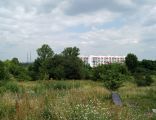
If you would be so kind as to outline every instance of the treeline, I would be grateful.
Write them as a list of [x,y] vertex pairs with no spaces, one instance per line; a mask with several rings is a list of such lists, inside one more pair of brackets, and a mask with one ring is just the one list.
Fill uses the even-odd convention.
[[33,80],[41,80],[58,79],[58,80],[65,79],[86,79],[86,72],[85,65],[78,56],[80,53],[79,54],[79,49],[75,47],[72,48],[72,47],[65,48],[60,54],[54,54],[53,50],[47,45],[43,45],[41,48],[37,49],[38,57],[32,65],[30,65],[29,70],[28,68],[29,74]]
[[45,44],[38,48],[37,51],[38,56],[33,63],[29,64],[24,64],[19,62],[17,58],[13,58],[12,60],[0,61],[0,80],[11,80],[13,79],[21,81],[28,80],[49,80],[53,79],[58,80],[66,80],[70,79],[75,80],[83,79],[87,80],[88,79],[97,81],[99,80],[103,81],[105,86],[110,89],[116,89],[120,87],[124,81],[133,79],[139,86],[148,85],[150,85],[153,81],[151,75],[156,75],[156,61],[148,60],[146,60],[138,61],[137,56],[133,54],[128,54],[126,58],[125,64],[117,64],[117,63],[105,65],[101,65],[94,68],[92,68],[88,65],[84,64],[82,60],[78,57],[80,53],[80,52],[79,48],[75,47],[70,47],[66,48],[59,54],[55,54],[53,50],[51,49],[49,45]]

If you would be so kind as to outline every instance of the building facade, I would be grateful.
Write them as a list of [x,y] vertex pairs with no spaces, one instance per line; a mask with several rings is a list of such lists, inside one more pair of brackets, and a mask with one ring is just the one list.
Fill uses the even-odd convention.
[[106,64],[117,63],[124,63],[125,61],[125,56],[95,56],[92,55],[88,56],[80,56],[80,58],[85,64],[89,64],[91,67],[95,67],[102,64]]

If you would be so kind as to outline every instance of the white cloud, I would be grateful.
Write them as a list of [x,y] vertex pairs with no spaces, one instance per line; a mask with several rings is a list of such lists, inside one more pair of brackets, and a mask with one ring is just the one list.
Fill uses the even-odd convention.
[[156,38],[155,32],[156,30],[156,19],[155,15],[156,11],[156,2],[153,0],[150,2],[146,0],[139,1],[133,0],[111,0],[113,1],[99,0],[94,1],[86,0],[67,0],[69,1],[63,0],[60,1],[56,0],[13,0],[15,1],[7,0],[0,0],[0,42],[1,46],[0,51],[0,59],[4,59],[9,58],[15,56],[19,57],[22,61],[26,61],[26,53],[31,50],[35,58],[36,57],[35,53],[35,49],[39,47],[44,43],[48,43],[56,52],[60,52],[65,47],[71,46],[75,46],[80,47],[81,53],[86,55],[93,54],[115,54],[125,55],[129,52],[133,52],[137,54],[141,58],[148,58],[155,59],[156,56],[154,56],[152,51],[156,50],[155,46],[154,46]]

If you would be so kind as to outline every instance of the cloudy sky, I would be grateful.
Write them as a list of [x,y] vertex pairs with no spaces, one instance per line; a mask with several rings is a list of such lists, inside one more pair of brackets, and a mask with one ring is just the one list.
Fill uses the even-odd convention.
[[27,60],[27,52],[31,51],[33,60],[36,56],[36,49],[40,47],[43,43],[49,44],[53,50],[57,53],[61,52],[65,47],[75,46],[79,47],[81,51],[81,55],[125,55],[131,52],[136,54],[139,59],[156,59],[156,0],[0,0],[0,60],[10,59],[13,57],[17,57],[23,62]]

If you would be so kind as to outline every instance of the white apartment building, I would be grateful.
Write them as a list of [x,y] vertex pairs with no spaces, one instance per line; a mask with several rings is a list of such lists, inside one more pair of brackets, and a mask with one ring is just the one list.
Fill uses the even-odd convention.
[[125,56],[97,56],[92,55],[88,56],[80,56],[80,58],[85,64],[89,64],[91,67],[95,67],[102,64],[106,64],[117,63],[124,63],[125,61]]

